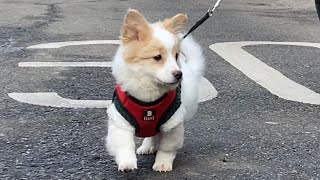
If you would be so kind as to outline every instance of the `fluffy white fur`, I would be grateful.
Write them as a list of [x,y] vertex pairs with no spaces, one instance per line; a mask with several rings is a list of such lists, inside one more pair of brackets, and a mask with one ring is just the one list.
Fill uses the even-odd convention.
[[[196,112],[197,106],[199,86],[203,71],[204,63],[204,58],[200,47],[190,36],[181,42],[180,47],[180,54],[178,62],[173,57],[169,57],[164,66],[159,70],[145,68],[141,65],[135,65],[129,64],[123,59],[124,46],[121,44],[115,55],[113,62],[112,71],[117,83],[121,84],[123,90],[128,92],[129,94],[142,101],[154,101],[170,90],[167,86],[162,86],[154,79],[156,78],[161,81],[170,83],[173,79],[172,75],[172,71],[181,70],[183,74],[181,98],[182,103],[180,107],[170,119],[166,123],[161,126],[161,131],[158,135],[149,138],[145,138],[141,146],[135,152],[134,134],[135,130],[119,113],[113,104],[107,111],[109,119],[108,122],[108,134],[106,140],[107,148],[110,154],[115,157],[115,160],[118,166],[118,171],[130,171],[137,168],[137,161],[136,154],[150,154],[157,151],[155,162],[153,166],[153,170],[158,171],[171,171],[173,162],[176,156],[177,150],[182,147],[184,139],[184,120],[192,118]],[[165,45],[166,50],[171,51],[175,41],[177,40],[174,35],[162,27],[160,23],[155,23],[151,25],[154,37],[160,40],[163,45]]]

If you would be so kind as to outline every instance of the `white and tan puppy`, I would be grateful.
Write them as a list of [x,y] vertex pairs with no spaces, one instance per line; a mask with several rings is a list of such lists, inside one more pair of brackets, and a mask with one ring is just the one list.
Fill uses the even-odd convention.
[[182,41],[182,31],[187,21],[187,16],[183,14],[179,14],[171,18],[151,24],[136,10],[129,9],[125,17],[121,31],[121,43],[116,53],[113,61],[112,72],[118,85],[128,94],[138,100],[144,102],[152,102],[157,100],[170,91],[176,88],[181,84],[181,105],[168,121],[162,125],[158,134],[152,137],[145,138],[141,146],[135,152],[135,144],[134,139],[135,133],[135,129],[118,111],[113,103],[107,111],[109,119],[108,122],[108,134],[106,140],[107,148],[110,154],[114,157],[120,171],[130,171],[137,168],[137,161],[136,154],[149,154],[157,152],[153,170],[158,171],[171,171],[173,163],[178,149],[182,147],[184,139],[184,120],[191,119],[195,113],[197,108],[198,94],[199,87],[204,65],[204,58],[200,47],[190,36]]

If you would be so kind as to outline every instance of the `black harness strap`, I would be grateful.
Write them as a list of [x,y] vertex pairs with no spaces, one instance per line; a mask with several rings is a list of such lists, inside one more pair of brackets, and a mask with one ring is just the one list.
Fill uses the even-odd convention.
[[161,117],[158,126],[157,124],[157,129],[156,129],[159,133],[160,131],[160,127],[169,120],[172,116],[179,108],[181,104],[181,85],[179,85],[176,90],[176,95],[175,99],[169,107],[166,113]]
[[136,133],[138,133],[140,128],[137,122],[133,116],[134,115],[131,115],[129,111],[125,108],[118,97],[118,94],[117,93],[115,89],[113,98],[112,100],[115,106],[115,107],[117,110],[123,117],[125,119],[135,128]]

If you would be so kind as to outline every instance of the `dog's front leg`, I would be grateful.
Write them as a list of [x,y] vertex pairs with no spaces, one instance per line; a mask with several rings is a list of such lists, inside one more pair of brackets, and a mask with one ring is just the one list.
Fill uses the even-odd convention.
[[107,148],[110,154],[115,157],[115,160],[118,166],[118,171],[127,172],[137,169],[137,160],[135,152],[134,133],[135,132],[125,129],[123,129],[113,124],[112,120],[108,126],[107,144]]
[[159,148],[157,152],[155,162],[153,166],[153,170],[156,171],[163,172],[171,171],[172,169],[173,162],[176,156],[177,150],[182,147],[184,139],[184,127],[183,122],[176,127],[166,132],[161,132],[159,136],[160,140],[159,141]]

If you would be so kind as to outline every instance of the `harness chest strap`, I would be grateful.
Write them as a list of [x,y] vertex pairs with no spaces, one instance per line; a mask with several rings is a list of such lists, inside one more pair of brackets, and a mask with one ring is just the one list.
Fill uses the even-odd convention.
[[145,103],[141,102],[134,98],[129,95],[121,89],[120,85],[116,85],[115,91],[114,93],[113,102],[115,106],[118,111],[123,117],[125,119],[135,128],[136,136],[141,137],[150,137],[155,135],[159,133],[161,125],[168,121],[181,105],[181,88],[180,86],[175,90],[169,92],[165,95],[159,99],[154,102],[149,103]]

